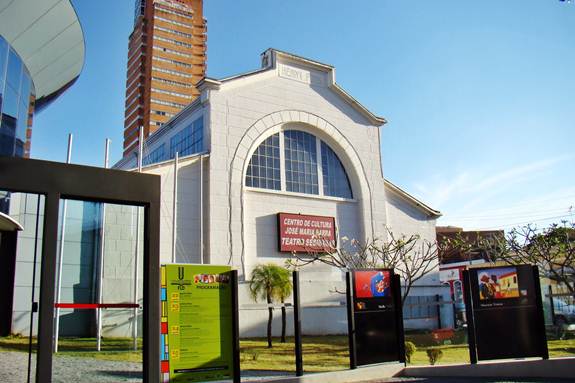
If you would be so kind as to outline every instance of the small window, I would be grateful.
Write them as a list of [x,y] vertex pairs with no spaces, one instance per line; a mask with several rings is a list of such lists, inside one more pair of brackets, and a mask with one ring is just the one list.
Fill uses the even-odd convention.
[[279,133],[276,133],[265,140],[255,151],[248,165],[246,177],[246,186],[276,190],[281,190],[280,164]]

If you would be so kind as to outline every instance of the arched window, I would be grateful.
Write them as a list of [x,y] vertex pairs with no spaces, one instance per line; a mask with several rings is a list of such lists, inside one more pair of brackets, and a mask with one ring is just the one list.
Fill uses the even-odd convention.
[[[324,142],[307,132],[296,130],[286,130],[269,137],[259,145],[249,162],[245,180],[246,186],[250,187],[285,191],[290,192],[337,197],[351,199],[353,196],[350,182],[344,167],[335,152]],[[279,150],[283,145],[283,151]],[[317,160],[321,158],[321,163]]]

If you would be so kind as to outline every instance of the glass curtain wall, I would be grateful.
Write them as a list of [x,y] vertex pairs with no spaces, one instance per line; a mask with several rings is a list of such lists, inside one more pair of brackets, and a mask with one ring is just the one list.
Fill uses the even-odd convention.
[[[29,141],[31,137],[31,128],[35,96],[34,86],[30,74],[20,58],[7,41],[0,36],[0,156],[29,157]],[[8,214],[10,193],[0,191],[0,212]]]
[[0,111],[1,115],[0,130],[0,155],[22,157],[29,155],[29,149],[26,145],[27,139],[27,131],[31,126],[33,110],[34,93],[34,87],[29,73],[26,67],[18,55],[0,35]]

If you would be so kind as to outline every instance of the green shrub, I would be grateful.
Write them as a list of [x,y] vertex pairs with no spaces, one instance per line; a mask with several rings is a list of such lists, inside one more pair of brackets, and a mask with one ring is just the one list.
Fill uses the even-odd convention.
[[427,354],[429,361],[431,365],[434,365],[442,358],[443,354],[442,350],[437,348],[431,348],[427,349]]
[[411,358],[413,354],[417,351],[417,348],[413,342],[407,341],[405,343],[405,355],[407,363],[411,363]]

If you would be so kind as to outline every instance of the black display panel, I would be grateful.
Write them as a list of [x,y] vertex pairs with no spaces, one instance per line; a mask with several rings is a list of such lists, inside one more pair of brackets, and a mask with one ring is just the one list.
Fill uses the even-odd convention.
[[399,283],[394,282],[395,278],[393,270],[385,269],[353,270],[351,283],[353,292],[352,306],[354,329],[353,333],[355,349],[356,366],[403,360],[400,345],[403,341],[403,326],[398,325],[398,318],[401,318]]
[[485,360],[547,356],[547,345],[537,270],[529,265],[519,265],[474,269],[469,270],[470,297],[472,306],[473,324],[469,329],[473,331],[476,349],[477,360]]

